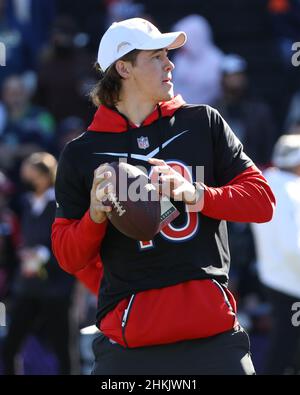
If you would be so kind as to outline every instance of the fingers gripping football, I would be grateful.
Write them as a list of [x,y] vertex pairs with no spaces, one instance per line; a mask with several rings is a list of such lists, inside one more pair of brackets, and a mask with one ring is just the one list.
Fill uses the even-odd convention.
[[[152,158],[148,160],[153,166],[154,178],[158,179],[160,183],[160,190],[162,194],[173,198],[176,200],[184,201],[186,203],[193,203],[196,199],[196,191],[194,185],[187,180],[178,172],[161,159]],[[160,176],[156,176],[160,174]]]
[[[93,185],[91,193],[91,211],[97,223],[107,216],[112,226],[124,235],[136,240],[150,240],[159,232],[161,221],[161,206],[159,196],[155,187],[151,184],[146,171],[125,162],[113,162],[100,166],[95,172]],[[109,206],[109,211],[106,210]]]
[[110,170],[108,163],[101,165],[94,171],[94,177],[91,192],[90,214],[91,218],[94,222],[99,223],[104,222],[106,218],[106,213],[111,212],[111,207],[103,204],[103,203],[113,191],[113,186],[109,179],[113,176]]

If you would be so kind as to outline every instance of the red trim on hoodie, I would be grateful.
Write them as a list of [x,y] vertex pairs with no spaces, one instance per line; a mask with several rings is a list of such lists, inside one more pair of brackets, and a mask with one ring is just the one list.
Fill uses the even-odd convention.
[[[89,131],[107,132],[118,133],[122,132],[126,132],[128,128],[125,116],[123,116],[118,112],[103,105],[100,105],[94,116],[94,118],[91,124],[88,128]],[[159,103],[162,118],[163,117],[169,117],[173,115],[177,109],[181,107],[185,102],[179,94],[172,99],[168,101]],[[153,112],[143,121],[142,126],[146,126],[149,125],[159,118],[159,113],[156,107]],[[137,126],[130,122],[129,123],[131,127],[136,128]]]

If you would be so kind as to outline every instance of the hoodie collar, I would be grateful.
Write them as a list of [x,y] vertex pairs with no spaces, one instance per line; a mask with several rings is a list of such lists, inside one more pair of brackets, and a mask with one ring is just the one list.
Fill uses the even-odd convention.
[[[118,133],[127,131],[129,127],[136,128],[137,126],[128,121],[125,116],[113,109],[111,109],[103,105],[100,105],[95,114],[92,122],[88,128],[89,131],[106,132]],[[160,112],[157,106],[154,111],[144,120],[141,126],[148,126],[159,118],[161,113],[161,117],[170,117],[174,114],[176,110],[183,106],[185,102],[181,96],[177,95],[171,99],[171,100],[159,103]]]

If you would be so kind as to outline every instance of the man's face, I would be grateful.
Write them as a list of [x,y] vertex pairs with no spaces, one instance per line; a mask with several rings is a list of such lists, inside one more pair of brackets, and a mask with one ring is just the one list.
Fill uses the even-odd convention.
[[151,101],[155,104],[161,101],[169,100],[174,96],[173,85],[171,81],[172,77],[171,73],[174,68],[174,64],[169,60],[167,49],[159,49],[161,50],[147,51],[141,51],[137,56],[136,63],[130,69],[130,76],[129,80],[130,84],[130,89],[135,89],[137,93],[141,98],[143,100],[147,100]]
[[235,72],[237,73],[224,74],[222,82],[223,82],[223,85],[224,93],[233,98],[239,99],[239,98],[243,96],[247,87],[247,77],[245,73],[241,72]]
[[3,101],[8,108],[8,109],[21,108],[25,106],[28,101],[28,95],[26,91],[26,89],[22,82],[20,78],[16,77],[9,77],[4,83],[2,93],[2,97]]
[[20,169],[20,177],[24,184],[27,184],[27,186],[31,186],[33,190],[41,192],[44,192],[49,188],[50,184],[50,179],[48,175],[43,173],[33,165],[29,163],[23,162]]

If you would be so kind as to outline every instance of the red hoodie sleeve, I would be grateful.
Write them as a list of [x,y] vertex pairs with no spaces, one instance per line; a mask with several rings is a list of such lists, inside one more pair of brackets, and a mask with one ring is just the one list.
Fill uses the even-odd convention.
[[56,218],[52,226],[52,249],[61,267],[69,273],[73,274],[86,267],[99,253],[100,246],[105,234],[107,222],[99,224],[93,222],[89,215],[89,211],[87,211],[81,220],[60,218]]
[[103,268],[99,253],[100,247],[106,231],[107,222],[99,224],[93,222],[90,217],[88,210],[81,220],[60,218],[56,218],[52,226],[52,250],[61,268],[69,273],[73,274],[93,292],[97,294],[100,282],[103,275]]
[[88,264],[85,268],[80,270],[74,274],[76,278],[86,286],[93,294],[98,295],[101,281],[102,281],[103,275],[103,266],[100,258],[99,255],[94,257]]
[[215,188],[203,185],[205,189],[204,196],[204,203],[202,213],[207,216],[213,218],[236,222],[254,222],[261,223],[271,221],[275,206],[275,198],[270,187],[260,171],[256,166],[251,166],[234,178],[224,186]]

